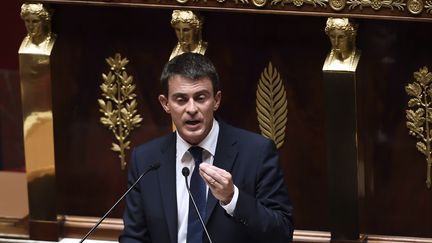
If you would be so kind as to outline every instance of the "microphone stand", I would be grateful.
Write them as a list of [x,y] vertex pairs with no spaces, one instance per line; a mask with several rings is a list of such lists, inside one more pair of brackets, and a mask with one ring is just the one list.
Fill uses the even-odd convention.
[[212,243],[212,241],[210,237],[206,227],[200,213],[198,208],[192,195],[190,191],[189,182],[188,184],[187,178],[190,173],[190,170],[186,167],[185,166],[182,170],[182,173],[185,179],[185,181],[188,193],[191,200],[194,206],[195,210],[196,211],[200,221],[202,225],[208,239],[210,243]]
[[141,179],[144,175],[145,175],[150,171],[159,168],[160,164],[161,163],[155,163],[151,165],[150,166],[150,167],[140,175],[140,176],[130,187],[116,202],[103,216],[88,232],[81,240],[79,243],[82,243],[83,241],[87,239],[87,238],[100,224],[109,214],[120,202],[135,186]]

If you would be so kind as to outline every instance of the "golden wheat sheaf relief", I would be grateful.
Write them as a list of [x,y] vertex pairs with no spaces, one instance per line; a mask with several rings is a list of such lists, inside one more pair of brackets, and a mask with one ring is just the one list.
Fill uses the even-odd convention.
[[125,67],[130,61],[126,58],[122,58],[120,54],[116,53],[114,58],[110,57],[105,60],[110,66],[110,71],[106,74],[102,74],[103,83],[99,86],[105,99],[98,99],[100,109],[99,111],[105,115],[100,118],[100,122],[112,131],[117,141],[112,143],[111,150],[118,153],[121,161],[121,169],[124,170],[127,164],[125,157],[125,150],[130,148],[130,143],[127,139],[133,129],[139,126],[142,120],[140,114],[137,114],[137,106],[136,95],[134,92],[136,87],[133,83],[133,76],[127,74]]
[[256,95],[256,108],[259,125],[262,135],[274,141],[278,149],[282,147],[284,143],[288,109],[287,106],[286,91],[279,73],[276,68],[273,67],[271,62],[269,62],[268,67],[264,69],[259,80]]

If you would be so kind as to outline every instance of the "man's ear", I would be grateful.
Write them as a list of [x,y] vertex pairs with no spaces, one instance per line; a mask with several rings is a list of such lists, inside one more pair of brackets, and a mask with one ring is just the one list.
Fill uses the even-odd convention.
[[217,111],[220,105],[221,99],[221,91],[218,91],[215,95],[215,102],[213,110],[216,111]]
[[170,109],[168,105],[168,100],[166,96],[161,94],[158,98],[160,103],[162,107],[165,111],[165,112],[169,114],[170,113]]

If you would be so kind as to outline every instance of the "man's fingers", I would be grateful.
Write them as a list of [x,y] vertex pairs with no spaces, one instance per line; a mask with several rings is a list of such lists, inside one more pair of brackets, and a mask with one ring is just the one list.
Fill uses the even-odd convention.
[[200,171],[201,173],[206,175],[208,177],[205,177],[209,183],[213,182],[213,180],[217,183],[226,184],[230,177],[230,174],[224,170],[206,163],[202,163],[200,166]]
[[212,176],[217,176],[217,175],[225,177],[230,176],[230,173],[225,170],[209,164],[207,163],[204,163],[200,164],[200,169],[207,173],[208,174]]
[[210,186],[214,186],[217,182],[215,179],[203,171],[201,169],[200,172],[201,175],[204,179],[206,183]]
[[229,203],[232,199],[234,192],[234,187],[231,174],[228,172],[215,166],[205,163],[200,163],[200,174],[205,181],[208,185],[212,193],[217,199],[225,204]]

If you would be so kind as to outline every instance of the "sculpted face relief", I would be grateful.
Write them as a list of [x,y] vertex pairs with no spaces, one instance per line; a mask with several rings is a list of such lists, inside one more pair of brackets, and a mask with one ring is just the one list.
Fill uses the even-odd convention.
[[172,52],[170,56],[170,60],[176,56],[188,52],[198,53],[204,55],[207,47],[207,42],[202,41],[202,34],[203,18],[198,12],[183,10],[174,10],[172,14],[171,25],[175,31],[176,36],[178,41]]
[[39,16],[38,16],[34,14],[28,14],[24,19],[25,26],[29,36],[33,38],[41,36],[43,34],[42,21]]
[[333,18],[329,17],[327,21],[325,29],[325,32],[329,37],[332,47],[332,51],[336,58],[342,61],[346,59],[352,55],[355,50],[355,40],[357,29],[357,25],[352,22],[347,18]]
[[199,42],[198,35],[198,30],[192,25],[188,23],[179,22],[172,26],[175,30],[178,41],[183,52],[189,52],[194,50],[195,49]]
[[353,51],[352,40],[351,41],[352,36],[348,35],[346,31],[341,30],[337,29],[333,29],[335,30],[330,31],[328,35],[331,42],[332,48],[332,49],[337,57],[340,57],[340,59],[344,59],[349,56],[352,52]]
[[33,44],[37,45],[49,38],[50,34],[50,23],[51,17],[49,11],[41,4],[26,4],[28,3],[22,5],[20,14],[25,24],[29,39]]
[[358,62],[360,53],[356,48],[356,36],[358,27],[356,23],[347,18],[335,18],[329,17],[326,23],[325,32],[328,36],[331,44],[331,51],[327,57],[324,65],[323,70],[343,70],[347,71],[351,70],[355,70]]

